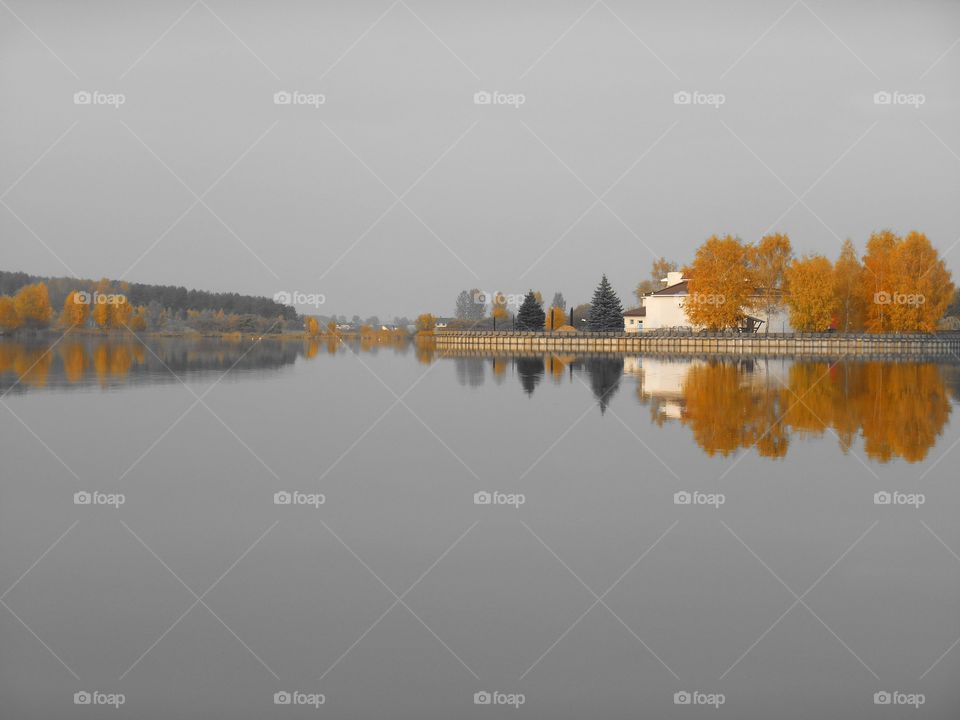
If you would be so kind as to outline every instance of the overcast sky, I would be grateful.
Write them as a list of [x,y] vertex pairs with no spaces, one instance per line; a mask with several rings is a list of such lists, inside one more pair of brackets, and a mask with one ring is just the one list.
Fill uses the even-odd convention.
[[[283,290],[326,295],[321,313],[408,315],[426,311],[450,315],[460,289],[562,291],[570,302],[585,302],[604,271],[625,300],[657,254],[685,263],[710,233],[731,233],[752,241],[771,230],[789,233],[796,251],[837,255],[841,239],[851,237],[861,249],[872,229],[924,230],[956,274],[960,265],[960,160],[960,4],[953,2],[629,2],[619,0],[457,2],[449,0],[301,2],[4,0],[0,5],[0,268],[40,274],[114,278],[265,295]],[[274,104],[280,90],[325,96],[323,104]],[[480,90],[523,95],[512,104],[475,104]],[[75,105],[75,92],[122,93],[119,108],[108,96]],[[904,93],[890,104],[875,104],[878,91]],[[675,93],[696,91],[694,103],[676,104]]]

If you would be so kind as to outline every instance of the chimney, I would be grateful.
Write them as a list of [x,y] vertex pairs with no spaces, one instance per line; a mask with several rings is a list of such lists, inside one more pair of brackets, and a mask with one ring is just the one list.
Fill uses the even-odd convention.
[[663,278],[661,282],[665,283],[665,287],[670,287],[679,283],[683,281],[683,273],[678,271],[672,271],[667,273],[667,277]]

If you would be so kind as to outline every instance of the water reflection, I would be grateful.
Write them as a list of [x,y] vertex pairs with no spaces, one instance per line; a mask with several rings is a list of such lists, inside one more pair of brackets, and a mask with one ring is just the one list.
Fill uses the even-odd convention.
[[683,364],[646,358],[633,371],[637,378],[637,399],[651,408],[651,419],[658,424],[675,422],[690,429],[697,444],[709,454],[727,456],[741,448],[755,447],[760,455],[773,458],[786,456],[792,437],[834,435],[842,451],[848,452],[858,437],[862,437],[864,451],[869,458],[883,463],[898,457],[913,463],[924,459],[947,424],[952,408],[948,392],[947,371],[955,378],[955,368],[924,362],[847,361],[843,362],[774,360],[762,361],[698,360]]
[[402,355],[414,351],[417,362],[427,364],[452,359],[455,378],[460,385],[478,389],[491,377],[496,386],[513,381],[529,397],[578,382],[588,387],[605,415],[623,383],[633,381],[635,401],[649,408],[650,422],[659,427],[674,425],[687,429],[698,446],[709,455],[727,456],[749,447],[768,458],[785,458],[794,438],[828,436],[846,453],[860,441],[867,457],[880,463],[900,458],[913,463],[925,459],[949,421],[953,403],[960,399],[960,364],[908,361],[902,362],[727,358],[680,358],[657,356],[579,355],[525,355],[513,356],[439,352],[430,340],[324,337],[305,341],[243,338],[147,338],[143,342],[132,336],[69,335],[58,341],[0,339],[0,394],[43,388],[101,387],[109,389],[129,384],[171,382],[197,374],[234,375],[279,371],[299,360],[316,361],[330,355],[379,352],[385,348]]
[[267,338],[262,340],[237,336],[220,338],[151,337],[140,339],[132,335],[101,336],[70,334],[60,339],[0,339],[0,394],[44,388],[66,388],[95,386],[109,388],[141,383],[177,382],[175,375],[182,379],[199,374],[219,375],[229,371],[232,375],[277,370],[291,365],[300,357],[310,360],[317,358],[323,350],[328,354],[368,352],[373,353],[386,346],[403,355],[410,344],[404,340],[376,338],[324,338],[304,340]]
[[[486,357],[482,362],[491,364],[495,381],[500,384],[511,369],[524,393],[532,397],[546,375],[556,382],[584,382],[591,390],[603,415],[625,377],[634,378],[637,402],[649,407],[651,423],[659,427],[674,423],[688,429],[697,445],[709,455],[729,456],[739,450],[753,448],[764,458],[785,458],[792,438],[833,436],[845,454],[861,438],[866,457],[882,463],[898,457],[912,463],[924,460],[947,424],[954,403],[960,396],[960,365],[907,361],[816,361],[785,359],[718,358],[704,359],[622,356],[531,355]],[[480,357],[455,357],[459,384],[476,386],[485,380]]]

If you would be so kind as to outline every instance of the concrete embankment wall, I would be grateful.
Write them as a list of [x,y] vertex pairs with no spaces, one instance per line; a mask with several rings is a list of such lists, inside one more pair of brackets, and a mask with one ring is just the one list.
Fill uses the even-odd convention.
[[648,353],[690,355],[718,354],[729,355],[861,357],[880,356],[910,356],[960,358],[960,333],[926,334],[811,334],[803,333],[781,334],[714,334],[678,335],[611,333],[567,333],[496,331],[438,331],[434,335],[437,349],[442,351],[467,350],[491,352],[608,353]]

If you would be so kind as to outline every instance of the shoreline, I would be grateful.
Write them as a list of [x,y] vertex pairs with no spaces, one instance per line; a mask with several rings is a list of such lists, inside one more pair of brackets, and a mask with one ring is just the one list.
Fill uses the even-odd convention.
[[691,355],[845,357],[882,357],[887,356],[960,357],[960,333],[914,334],[772,333],[768,335],[707,333],[670,335],[653,333],[573,333],[498,331],[441,331],[434,334],[437,350],[504,352],[540,352],[617,354],[634,353],[686,356]]

